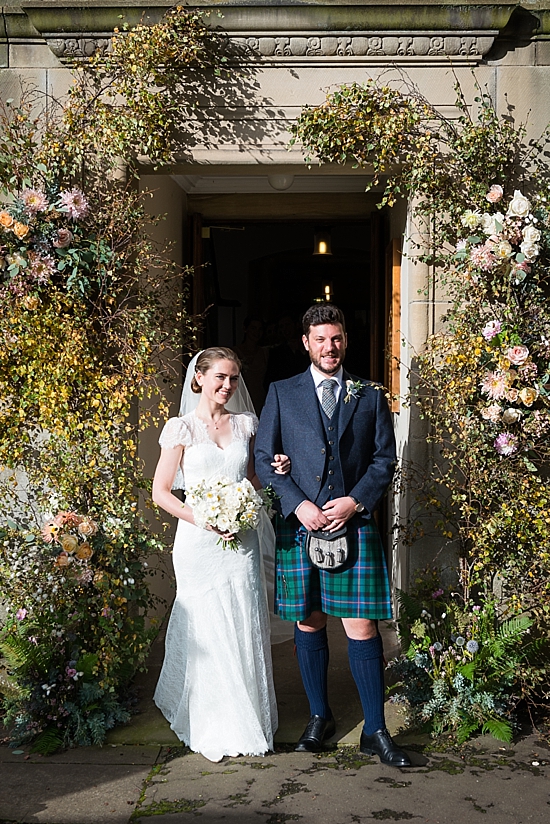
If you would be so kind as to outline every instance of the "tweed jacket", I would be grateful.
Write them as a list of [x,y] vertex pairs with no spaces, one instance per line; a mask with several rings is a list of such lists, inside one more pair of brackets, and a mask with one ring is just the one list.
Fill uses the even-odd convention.
[[[272,383],[261,415],[255,448],[255,462],[257,475],[264,486],[271,485],[278,496],[283,517],[288,517],[302,501],[309,500],[321,507],[326,501],[320,499],[320,491],[328,469],[327,445],[321,410],[310,369],[290,379]],[[349,402],[344,402],[347,380],[360,380],[344,371],[344,384],[338,406],[338,443],[334,448],[338,450],[345,494],[354,497],[365,506],[365,517],[370,517],[378,506],[394,474],[396,458],[395,440],[391,416],[383,388],[378,384],[366,380],[357,397],[350,396]],[[287,454],[291,460],[291,473],[286,475],[276,474],[271,465],[274,454]]]

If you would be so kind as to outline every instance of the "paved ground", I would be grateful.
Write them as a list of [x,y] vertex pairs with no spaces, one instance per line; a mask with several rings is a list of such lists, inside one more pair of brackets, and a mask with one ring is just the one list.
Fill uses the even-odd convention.
[[[347,666],[340,628],[337,622],[331,626],[331,698],[338,723],[337,734],[323,755],[296,754],[286,742],[295,741],[308,717],[291,644],[279,645],[274,652],[277,691],[281,715],[281,726],[276,753],[265,758],[227,758],[216,765],[182,747],[150,701],[163,649],[153,650],[149,675],[142,683],[141,713],[126,727],[115,730],[104,748],[81,748],[46,758],[0,746],[0,824],[150,824],[174,824],[224,822],[228,824],[277,824],[294,820],[307,824],[357,824],[374,821],[413,821],[436,823],[524,824],[550,821],[550,749],[528,731],[510,748],[491,738],[480,738],[465,753],[435,753],[426,749],[427,739],[397,737],[412,755],[413,768],[400,770],[380,765],[377,758],[362,757],[357,750],[361,711]],[[393,707],[388,707],[389,727],[394,733],[401,722]]]
[[550,751],[538,744],[534,736],[527,736],[512,747],[502,747],[491,739],[478,741],[466,754],[422,753],[418,748],[411,752],[414,766],[407,770],[391,769],[358,754],[356,747],[341,747],[317,756],[281,750],[266,758],[226,759],[215,765],[181,747],[126,746],[110,745],[101,749],[86,748],[47,758],[25,754],[17,755],[6,748],[0,748],[0,814],[2,821],[52,824],[163,824],[226,822],[230,824],[275,824],[295,820],[307,824],[351,824],[375,821],[404,821],[495,824],[547,823],[550,818]]

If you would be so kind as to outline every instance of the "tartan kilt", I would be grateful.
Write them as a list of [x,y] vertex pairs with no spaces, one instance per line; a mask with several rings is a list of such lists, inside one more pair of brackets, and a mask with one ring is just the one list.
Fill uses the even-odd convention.
[[373,520],[362,520],[357,528],[348,528],[348,542],[349,552],[347,562],[335,570],[319,569],[312,564],[307,554],[305,546],[307,531],[293,518],[288,522],[277,514],[275,524],[277,542],[276,559],[275,612],[284,620],[303,621],[314,611],[320,610],[326,614],[347,618],[392,619],[390,587],[384,553],[377,527]]

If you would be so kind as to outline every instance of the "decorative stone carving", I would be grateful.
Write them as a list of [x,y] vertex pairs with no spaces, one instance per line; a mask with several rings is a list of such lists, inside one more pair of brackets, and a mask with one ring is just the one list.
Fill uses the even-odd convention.
[[353,34],[345,33],[307,35],[277,36],[260,35],[247,37],[238,36],[229,38],[243,50],[248,50],[262,58],[277,58],[284,57],[297,59],[312,58],[345,59],[361,57],[390,57],[394,59],[416,57],[436,58],[447,57],[480,59],[490,50],[497,32],[481,33],[447,33],[437,34],[429,33],[409,34],[398,32],[370,33]]
[[47,38],[48,45],[52,52],[62,61],[90,57],[98,51],[104,53],[110,49],[111,37],[109,34],[100,34],[92,36],[83,37],[77,34],[60,37]]
[[[311,58],[324,58],[328,60],[345,61],[360,58],[390,58],[394,61],[416,57],[429,59],[450,57],[457,59],[479,60],[488,52],[493,43],[496,32],[448,33],[420,33],[410,34],[399,32],[363,33],[347,33],[337,32],[333,34],[266,34],[250,36],[229,36],[229,42],[235,44],[241,53],[249,52],[262,59],[282,61],[307,60]],[[47,42],[56,56],[62,60],[68,60],[89,57],[97,51],[106,52],[110,45],[110,36],[106,32],[83,37],[77,34],[48,38]]]

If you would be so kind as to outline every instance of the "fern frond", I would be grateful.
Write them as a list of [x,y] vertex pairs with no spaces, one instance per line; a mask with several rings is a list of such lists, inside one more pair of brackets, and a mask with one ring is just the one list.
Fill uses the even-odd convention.
[[478,729],[480,725],[478,721],[463,721],[457,729],[456,734],[458,743],[462,744],[469,740],[469,739]]
[[397,599],[399,606],[400,619],[402,615],[411,622],[417,620],[421,617],[422,610],[423,608],[421,603],[420,603],[409,594],[401,589],[397,589]]
[[511,618],[502,623],[497,630],[497,637],[508,646],[511,643],[517,643],[532,625],[532,620],[526,615]]
[[0,650],[8,663],[8,667],[16,671],[28,670],[33,669],[42,674],[46,675],[48,671],[52,654],[51,650],[46,649],[44,645],[38,646],[34,644],[22,636],[10,633],[5,635],[0,641]]
[[31,748],[31,752],[39,753],[44,755],[48,755],[53,753],[60,749],[63,745],[63,740],[56,729],[48,728],[38,735]]
[[483,725],[482,730],[483,734],[491,734],[493,737],[506,743],[510,743],[512,739],[512,727],[510,723],[502,719],[493,718],[486,721]]

